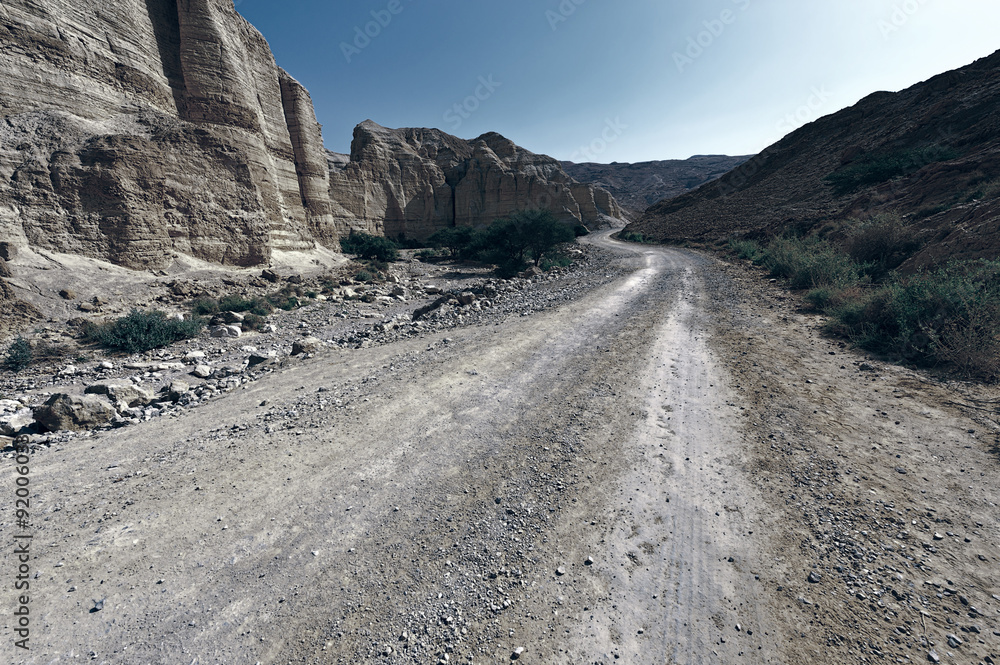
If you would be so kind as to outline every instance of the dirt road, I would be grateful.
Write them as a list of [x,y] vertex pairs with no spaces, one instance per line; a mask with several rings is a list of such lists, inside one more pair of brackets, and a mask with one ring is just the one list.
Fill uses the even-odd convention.
[[[31,651],[14,648],[12,614],[6,611],[3,651],[18,663],[502,663],[842,663],[885,662],[993,662],[1000,652],[1000,584],[996,433],[990,393],[964,394],[906,370],[863,358],[820,337],[816,318],[798,312],[777,290],[739,269],[684,250],[622,245],[601,234],[591,240],[628,274],[571,303],[533,315],[367,349],[328,350],[181,415],[105,433],[33,456]],[[13,607],[14,559],[6,548],[4,602]],[[13,460],[4,460],[0,486],[14,492]],[[0,533],[7,544],[17,532],[6,515]]]

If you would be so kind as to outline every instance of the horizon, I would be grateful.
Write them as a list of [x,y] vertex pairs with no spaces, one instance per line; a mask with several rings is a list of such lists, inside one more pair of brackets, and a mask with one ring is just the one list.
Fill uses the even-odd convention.
[[332,6],[313,0],[282,8],[255,0],[236,0],[235,7],[268,41],[279,64],[311,91],[327,149],[349,155],[354,126],[367,119],[390,128],[432,127],[467,140],[493,130],[531,151],[563,161],[605,164],[689,159],[697,155],[755,155],[801,126],[849,107],[876,91],[897,92],[990,55],[1000,48],[991,28],[1000,21],[1000,4],[977,0],[956,0],[946,5],[925,0],[848,0],[835,6],[805,7],[788,0],[765,4],[752,0],[718,0],[709,7],[687,0],[666,5],[649,0],[632,0],[612,6],[581,0],[548,0],[541,6],[521,0],[498,6],[471,6],[450,0],[431,7],[418,7],[409,0],[378,0],[361,6]]

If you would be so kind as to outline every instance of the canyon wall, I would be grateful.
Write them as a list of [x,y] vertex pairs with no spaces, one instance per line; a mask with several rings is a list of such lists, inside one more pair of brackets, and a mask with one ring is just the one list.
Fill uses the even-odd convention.
[[527,151],[499,134],[489,133],[472,140],[464,140],[435,129],[388,129],[368,120],[356,127],[349,162],[339,155],[329,154],[331,195],[335,230],[358,228],[392,237],[424,238],[439,229],[454,226],[481,226],[522,209],[549,209],[560,221],[596,226],[623,215],[615,199],[604,189],[573,180],[555,159]]
[[0,5],[0,45],[6,57],[0,60],[0,116],[0,236],[21,244],[96,257],[130,267],[146,268],[164,265],[175,251],[222,264],[247,265],[266,263],[272,250],[313,248],[313,229],[330,223],[326,161],[319,127],[307,92],[276,64],[265,39],[235,11],[231,0],[120,0],[114,3],[5,0]]

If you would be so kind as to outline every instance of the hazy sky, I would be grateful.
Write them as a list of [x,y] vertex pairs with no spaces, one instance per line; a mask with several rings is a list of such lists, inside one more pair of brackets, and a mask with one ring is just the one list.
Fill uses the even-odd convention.
[[328,148],[348,153],[354,125],[368,118],[388,127],[436,127],[467,139],[495,130],[530,150],[573,161],[628,162],[689,157],[694,154],[755,154],[803,123],[851,105],[876,90],[897,91],[942,72],[960,67],[1000,49],[1000,3],[996,0],[618,0],[303,0],[285,4],[270,0],[236,0],[237,9],[267,37],[279,63],[311,91]]

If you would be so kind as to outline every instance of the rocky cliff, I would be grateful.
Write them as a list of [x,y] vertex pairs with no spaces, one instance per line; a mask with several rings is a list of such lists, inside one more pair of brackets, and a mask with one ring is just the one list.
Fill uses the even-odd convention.
[[748,156],[697,155],[685,160],[667,160],[633,163],[617,163],[607,164],[562,162],[563,169],[574,179],[606,189],[627,212],[638,215],[657,202],[680,195],[720,177],[746,161]]
[[621,218],[622,211],[612,196],[604,189],[573,180],[555,159],[527,151],[497,133],[489,133],[468,142],[435,129],[387,129],[369,120],[356,127],[349,160],[335,153],[328,153],[330,188],[334,222],[330,232],[340,233],[347,228],[357,228],[394,237],[424,238],[442,227],[483,225],[516,211],[531,208],[548,209],[564,222],[597,226],[610,218]]
[[232,0],[140,0],[57,2],[53,0],[4,0],[0,5],[0,78],[3,82],[0,111],[0,236],[16,243],[100,258],[129,267],[146,268],[167,264],[175,251],[211,261],[239,266],[265,263],[274,249],[312,248],[315,231],[331,224],[325,151],[308,93],[276,64],[265,39],[235,11]]

